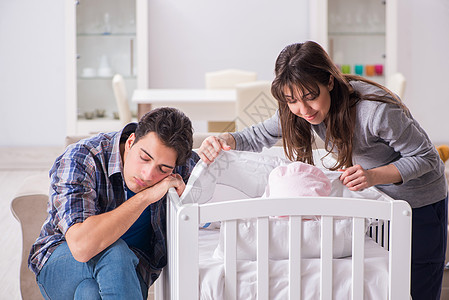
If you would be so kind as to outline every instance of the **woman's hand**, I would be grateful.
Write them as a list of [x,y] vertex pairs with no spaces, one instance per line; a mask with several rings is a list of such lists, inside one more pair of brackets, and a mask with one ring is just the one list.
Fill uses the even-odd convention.
[[354,191],[359,191],[372,186],[382,184],[387,184],[398,183],[402,182],[402,178],[398,170],[393,164],[384,166],[368,170],[366,170],[359,165],[352,166],[348,168],[339,171],[343,172],[340,178],[342,184],[346,186],[349,190]]
[[208,164],[212,163],[222,150],[229,151],[227,150],[235,149],[235,141],[231,134],[227,133],[218,136],[210,136],[205,139],[202,143],[197,153],[204,162]]
[[370,175],[368,171],[364,169],[359,165],[356,165],[343,170],[338,170],[343,172],[340,177],[342,184],[346,186],[349,190],[354,191],[359,191],[372,186]]

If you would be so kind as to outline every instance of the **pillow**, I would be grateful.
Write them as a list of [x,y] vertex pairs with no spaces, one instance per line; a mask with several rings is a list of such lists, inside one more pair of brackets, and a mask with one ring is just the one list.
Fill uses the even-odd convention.
[[[264,155],[259,153],[240,151],[222,151],[212,164],[208,165],[202,161],[199,161],[192,171],[183,193],[180,198],[181,203],[205,203],[210,201],[214,196],[216,184],[220,184],[231,187],[245,194],[247,198],[259,197],[264,193],[268,178],[269,173],[276,167],[290,163],[290,161],[274,156]],[[226,194],[222,199],[226,201]]]

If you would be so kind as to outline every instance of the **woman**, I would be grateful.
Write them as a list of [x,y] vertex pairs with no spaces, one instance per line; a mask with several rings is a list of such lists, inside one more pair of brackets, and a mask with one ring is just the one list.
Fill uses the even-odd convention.
[[272,84],[272,94],[278,101],[279,109],[274,116],[267,120],[237,133],[226,133],[216,137],[208,137],[202,144],[198,152],[201,158],[207,162],[213,161],[221,150],[234,149],[238,150],[261,151],[263,147],[271,147],[282,137],[285,152],[289,159],[313,164],[312,147],[314,143],[314,132],[324,140],[326,149],[337,154],[337,163],[329,169],[343,171],[340,180],[351,190],[355,191],[375,186],[393,198],[407,200],[413,209],[412,226],[412,251],[411,292],[413,299],[439,299],[443,274],[447,233],[447,187],[444,175],[444,166],[428,136],[397,96],[381,85],[357,76],[342,74],[321,46],[316,43],[310,41],[291,45],[283,49],[277,59],[275,67],[275,78]]

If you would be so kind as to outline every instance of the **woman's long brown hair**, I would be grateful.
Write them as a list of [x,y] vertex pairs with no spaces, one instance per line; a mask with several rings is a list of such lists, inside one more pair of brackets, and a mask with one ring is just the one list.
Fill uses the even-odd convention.
[[[302,118],[297,116],[290,111],[284,93],[284,89],[289,89],[292,95],[298,91],[304,96],[307,92],[316,97],[320,94],[318,83],[328,87],[329,81],[333,79],[333,87],[330,92],[331,102],[330,109],[324,121],[326,129],[325,148],[328,152],[337,152],[337,161],[335,165],[329,168],[332,170],[352,166],[352,159],[353,137],[356,116],[355,106],[362,98],[368,100],[392,103],[401,107],[408,113],[407,109],[396,95],[384,87],[374,82],[359,76],[342,74],[322,47],[315,42],[307,41],[308,42],[289,45],[283,49],[276,60],[275,69],[275,76],[271,90],[273,95],[278,101],[284,151],[289,159],[314,164],[312,146],[315,142],[311,124]],[[349,82],[354,80],[363,81],[374,85],[385,91],[385,95],[361,95],[353,89]]]

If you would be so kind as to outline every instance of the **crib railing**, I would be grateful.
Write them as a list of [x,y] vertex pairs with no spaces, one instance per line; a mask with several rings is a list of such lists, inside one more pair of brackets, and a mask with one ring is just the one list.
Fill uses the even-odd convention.
[[372,225],[369,229],[368,234],[373,240],[381,246],[388,250],[389,248],[389,228],[390,222],[387,220],[383,220],[375,219],[373,220],[372,221]]
[[177,193],[171,190],[168,197],[168,243],[169,259],[163,283],[164,299],[198,299],[199,291],[198,232],[199,224],[221,221],[225,231],[224,256],[225,280],[225,299],[237,299],[237,233],[237,220],[257,218],[257,299],[269,299],[269,216],[289,215],[289,299],[301,299],[301,265],[301,240],[302,224],[302,216],[321,215],[321,252],[320,291],[321,299],[332,299],[333,221],[335,216],[353,218],[352,264],[352,299],[363,299],[364,291],[364,268],[365,218],[376,220],[376,224],[371,231],[375,240],[382,245],[389,247],[389,299],[409,299],[410,258],[411,240],[411,208],[405,201],[378,201],[361,199],[324,197],[320,198],[253,199],[237,200],[199,205],[195,204],[179,205]]
[[[302,241],[300,237],[302,230],[302,216],[290,216],[289,221],[289,285],[288,289],[289,299],[301,299],[301,272],[294,270],[301,270],[301,245]],[[268,217],[258,217],[257,223],[257,299],[262,300],[269,300],[269,280],[268,259],[269,243],[268,239],[269,233],[269,226]],[[332,299],[332,273],[333,217],[323,216],[321,219],[321,288],[320,293],[323,299]],[[364,276],[364,233],[365,222],[364,218],[353,218],[353,261],[352,291],[353,299],[363,299],[364,292],[363,288]],[[237,299],[236,256],[236,220],[223,221],[222,225],[225,229],[225,253],[224,257],[226,285],[225,286],[225,299]]]

